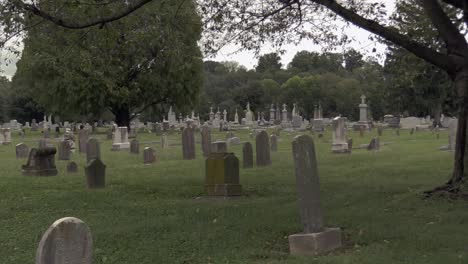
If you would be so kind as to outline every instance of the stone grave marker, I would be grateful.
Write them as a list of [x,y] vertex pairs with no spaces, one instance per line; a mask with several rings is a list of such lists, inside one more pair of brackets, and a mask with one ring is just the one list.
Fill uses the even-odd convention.
[[156,162],[156,157],[154,149],[150,147],[145,147],[143,152],[144,164],[147,165],[151,164]]
[[19,159],[26,158],[28,157],[29,149],[27,145],[23,143],[20,143],[16,145],[16,158]]
[[94,159],[101,159],[100,143],[99,142],[96,138],[90,138],[87,143],[86,148],[86,155],[87,163]]
[[133,139],[130,143],[130,153],[135,154],[139,154],[139,141],[137,139]]
[[59,142],[58,149],[58,160],[70,160],[71,158],[71,147],[69,141],[65,140],[63,140]]
[[277,144],[278,144],[277,141],[277,136],[274,134],[273,133],[270,137],[271,149],[272,152],[277,152],[278,149]]
[[55,160],[56,148],[47,148],[40,149],[32,148],[30,151],[27,163],[26,165],[22,165],[22,174],[28,176],[53,176],[57,175],[57,170],[55,164]]
[[87,225],[79,219],[71,217],[67,217],[58,220],[51,225],[42,237],[36,252],[35,264],[92,264],[92,251],[93,243],[91,233]]
[[183,158],[184,160],[188,160],[195,159],[195,138],[194,129],[190,127],[188,127],[183,129],[182,134],[182,146]]
[[256,162],[257,166],[267,166],[271,165],[270,152],[270,146],[269,139],[268,135],[266,131],[262,131],[256,135]]
[[92,159],[85,168],[85,172],[87,181],[87,188],[92,189],[105,188],[105,175],[106,167],[100,159]]
[[311,137],[304,135],[295,137],[292,143],[292,147],[295,170],[300,216],[303,227],[303,232],[289,236],[289,244],[291,255],[315,255],[327,252],[341,247],[341,230],[338,228],[324,228],[323,221],[323,216],[320,198],[320,188],[318,170],[314,143]]
[[162,134],[161,139],[161,148],[165,149],[169,147],[167,135],[166,134]]
[[79,152],[82,153],[86,153],[86,148],[89,137],[89,134],[87,130],[83,129],[80,129],[78,133],[78,140]]
[[70,173],[77,173],[78,171],[78,165],[75,163],[77,162],[71,161],[69,163],[68,161],[67,168],[67,172]]
[[201,133],[201,145],[203,154],[206,158],[210,153],[211,151],[211,130],[207,123],[206,123],[202,126]]
[[239,182],[239,161],[233,153],[211,152],[205,162],[206,166],[205,185],[205,190],[208,196],[223,196],[227,197],[232,196],[241,196],[242,187]]
[[252,144],[249,142],[245,142],[243,145],[242,151],[243,153],[243,168],[253,168],[253,151]]

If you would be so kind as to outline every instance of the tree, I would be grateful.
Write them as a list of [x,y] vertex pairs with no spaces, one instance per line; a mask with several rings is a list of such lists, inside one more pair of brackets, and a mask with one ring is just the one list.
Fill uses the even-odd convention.
[[[467,144],[468,98],[468,46],[463,30],[468,24],[468,4],[463,0],[418,0],[417,5],[421,7],[444,43],[444,49],[438,49],[420,42],[402,29],[386,23],[384,5],[379,1],[348,1],[320,0],[279,0],[275,2],[267,0],[206,0],[201,2],[200,11],[205,16],[204,21],[206,36],[205,50],[214,51],[222,45],[235,40],[245,48],[259,50],[267,39],[278,45],[287,42],[293,42],[307,37],[316,43],[324,42],[331,47],[349,40],[344,34],[340,37],[335,34],[337,27],[342,26],[335,23],[327,23],[338,19],[353,24],[403,48],[446,72],[454,83],[456,93],[454,98],[457,104],[459,120],[453,172],[449,182],[435,191],[461,192],[465,178],[465,163],[468,168]],[[123,7],[121,11],[96,17],[83,22],[65,17],[52,15],[33,4],[29,4],[19,0],[9,1],[4,9],[9,15],[2,15],[2,24],[7,26],[7,32],[15,32],[15,28],[21,23],[21,14],[27,13],[37,15],[62,27],[80,28],[98,25],[116,20],[131,13],[144,5],[156,0],[137,0]],[[454,21],[461,20],[464,26],[459,29]],[[20,18],[10,15],[20,13]],[[320,25],[314,24],[320,20]],[[453,13],[458,14],[454,18]]]
[[343,56],[339,54],[335,53],[326,52],[322,53],[305,51],[299,51],[294,57],[288,66],[289,71],[296,73],[319,73],[332,72],[337,73],[343,69]]
[[260,73],[270,72],[274,72],[280,70],[282,65],[280,61],[281,61],[281,57],[276,53],[269,53],[264,55],[263,55],[259,58],[258,63],[256,67],[256,71]]
[[[169,3],[148,5],[138,11],[138,16],[127,17],[101,28],[92,28],[85,32],[59,29],[52,25],[41,25],[28,31],[21,60],[18,64],[18,72],[14,78],[14,84],[27,86],[35,92],[35,100],[51,113],[76,112],[83,114],[93,113],[97,114],[107,109],[113,112],[117,125],[129,127],[130,120],[139,113],[156,106],[166,106],[174,104],[181,108],[190,106],[197,97],[198,90],[201,86],[201,54],[197,44],[200,37],[201,24],[192,2],[180,0]],[[80,7],[67,11],[72,13],[79,12],[86,14],[93,14],[92,10]],[[48,39],[46,44],[42,39]]]
[[2,76],[0,76],[0,122],[6,122],[8,118],[7,111],[7,104],[8,96],[7,94],[9,90],[10,86],[10,81],[6,78]]
[[363,55],[354,49],[350,49],[344,53],[344,58],[345,68],[346,70],[351,72],[355,69],[362,67],[364,64]]

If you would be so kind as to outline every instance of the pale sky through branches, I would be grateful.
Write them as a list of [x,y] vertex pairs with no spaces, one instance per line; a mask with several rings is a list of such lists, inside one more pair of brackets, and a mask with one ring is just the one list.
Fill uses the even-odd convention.
[[[386,46],[374,40],[373,41],[369,40],[370,34],[366,31],[351,25],[347,32],[350,37],[356,39],[351,44],[345,47],[336,47],[335,52],[343,52],[347,49],[352,48],[368,56],[378,57],[383,55]],[[205,58],[206,60],[223,61],[236,61],[241,65],[243,65],[250,70],[256,66],[258,59],[253,52],[239,50],[239,48],[235,45],[229,45],[220,50],[218,54],[214,57]],[[322,47],[312,44],[312,41],[304,40],[297,45],[288,44],[281,48],[285,51],[281,56],[283,67],[287,66],[297,52],[303,50],[320,52]],[[0,76],[2,75],[8,78],[12,77],[16,71],[16,65],[17,58],[12,54],[2,52],[0,55],[1,60],[0,69]],[[386,4],[387,10],[387,14],[391,14],[393,12],[395,5],[395,0],[382,0],[382,2]],[[261,54],[259,55],[277,51],[269,45],[266,45],[261,50]],[[11,63],[6,66],[5,59],[11,59]],[[379,61],[383,61],[383,57],[379,57]],[[372,52],[375,48],[376,52]]]

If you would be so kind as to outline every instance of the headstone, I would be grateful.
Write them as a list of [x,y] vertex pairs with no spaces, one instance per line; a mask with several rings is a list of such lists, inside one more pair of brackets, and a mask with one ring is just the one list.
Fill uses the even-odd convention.
[[105,175],[106,167],[100,159],[92,159],[85,168],[85,172],[87,181],[87,187],[90,189],[104,188],[105,186]]
[[115,151],[119,151],[124,149],[128,149],[130,148],[130,144],[128,140],[128,128],[126,127],[116,127],[115,129],[113,142],[112,146],[112,150]]
[[65,140],[63,140],[59,142],[58,149],[58,160],[70,160],[71,158],[71,147],[69,141]]
[[75,163],[77,162],[71,161],[67,164],[67,172],[70,173],[77,173],[78,171],[78,165]]
[[91,233],[87,225],[79,219],[71,217],[67,217],[58,220],[53,223],[44,234],[37,249],[35,263],[38,264],[92,264],[92,251],[93,243]]
[[48,128],[44,130],[43,133],[43,137],[47,139],[50,138],[50,128]]
[[315,255],[330,251],[341,247],[341,230],[338,228],[324,228],[323,223],[323,216],[321,207],[319,179],[315,149],[314,143],[311,137],[304,135],[294,137],[292,145],[296,179],[296,186],[298,194],[299,205],[301,222],[304,228],[303,232],[289,236],[289,244],[291,255]]
[[230,131],[226,133],[226,140],[228,140],[230,138],[235,137],[234,133]]
[[266,131],[261,131],[256,137],[256,162],[257,166],[267,166],[271,164],[270,153],[270,146],[269,139],[268,135]]
[[182,132],[182,145],[183,159],[186,160],[196,159],[195,152],[195,132],[193,128],[189,127],[184,129]]
[[19,159],[26,158],[28,157],[29,149],[26,144],[22,143],[20,143],[16,145],[16,158]]
[[206,166],[205,185],[205,190],[208,196],[223,196],[227,197],[232,196],[241,196],[242,187],[239,181],[239,161],[233,153],[211,152],[205,162]]
[[253,168],[253,151],[252,144],[249,142],[245,142],[243,145],[243,150],[242,148],[243,156],[243,168]]
[[339,116],[335,118],[334,118],[332,122],[333,129],[332,148],[332,152],[335,153],[347,153],[348,149],[348,146],[346,136],[346,118],[344,117]]
[[90,138],[87,143],[86,150],[86,154],[87,162],[88,164],[91,160],[98,159],[100,160],[101,158],[100,145],[99,141],[95,138]]
[[56,148],[45,148],[40,149],[32,148],[29,154],[28,160],[26,165],[22,165],[22,174],[28,176],[53,176],[57,175],[57,170],[55,164],[55,160]]
[[4,128],[0,129],[0,143],[4,145],[12,144],[10,143],[12,142],[11,135],[11,129],[9,128]]
[[367,96],[363,95],[361,97],[361,103],[359,104],[360,114],[359,122],[356,123],[354,127],[356,129],[364,128],[365,129],[369,129],[371,124],[368,119],[368,106],[366,103],[366,97]]
[[277,136],[273,134],[273,135],[270,136],[271,150],[272,152],[276,152],[278,150],[277,145]]
[[169,144],[168,143],[168,139],[166,134],[162,134],[161,139],[161,148],[165,149],[168,148]]
[[130,142],[130,153],[135,154],[139,154],[139,144],[138,140],[134,139]]
[[367,148],[367,150],[371,151],[375,151],[379,150],[380,146],[380,142],[378,138],[372,138]]
[[40,139],[39,139],[38,143],[38,147],[39,149],[46,148],[47,146],[48,139],[42,138]]
[[148,165],[156,162],[156,157],[154,149],[149,147],[145,147],[143,152],[144,162],[145,165]]
[[202,126],[201,133],[201,143],[202,151],[204,156],[207,157],[211,151],[211,130],[207,123],[206,123]]
[[86,148],[89,137],[88,131],[84,129],[80,129],[82,130],[79,130],[78,134],[79,148],[79,152],[82,153],[86,153]]
[[226,153],[227,151],[227,142],[225,141],[216,141],[211,144],[211,149],[210,153]]
[[239,137],[231,137],[233,138],[229,138],[227,141],[227,144],[230,145],[237,145],[241,144],[241,141]]
[[350,140],[349,138],[347,142],[348,144],[348,153],[351,154],[352,152],[353,143],[353,139],[351,137]]

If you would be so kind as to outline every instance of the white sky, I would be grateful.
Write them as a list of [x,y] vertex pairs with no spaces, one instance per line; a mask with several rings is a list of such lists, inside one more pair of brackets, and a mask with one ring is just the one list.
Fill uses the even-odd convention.
[[[368,40],[370,35],[368,32],[356,27],[352,26],[347,31],[348,35],[356,40],[346,48],[341,47],[337,48],[336,52],[342,52],[344,49],[353,48],[359,51],[363,54],[374,56],[382,55],[385,50],[385,46],[377,42]],[[252,52],[244,51],[238,51],[239,49],[234,45],[224,47],[214,58],[206,58],[206,59],[218,61],[237,61],[239,64],[251,69],[256,66],[258,59]],[[320,51],[320,47],[315,45],[310,41],[305,40],[297,45],[286,45],[282,48],[287,51],[281,56],[283,67],[287,66],[297,52],[302,50],[315,51]],[[2,53],[0,57],[2,61],[0,67],[0,76],[3,75],[10,79],[16,71],[15,61],[18,60],[11,54]],[[394,4],[395,0],[381,0],[386,4],[389,15],[394,9]],[[262,49],[260,55],[276,51],[272,48],[267,46]],[[7,67],[4,60],[6,58],[13,58],[13,63],[10,63]],[[371,53],[374,48],[378,51],[375,53]]]

